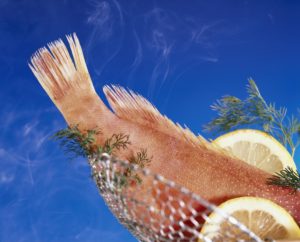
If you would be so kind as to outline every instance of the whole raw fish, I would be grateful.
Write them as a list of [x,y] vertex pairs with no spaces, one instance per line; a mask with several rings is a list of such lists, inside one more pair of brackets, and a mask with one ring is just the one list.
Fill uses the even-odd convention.
[[[271,175],[234,157],[221,149],[212,145],[203,138],[195,135],[188,129],[174,123],[156,109],[151,103],[141,96],[118,86],[105,86],[103,90],[113,111],[107,108],[96,92],[89,74],[78,38],[74,35],[67,37],[72,53],[71,57],[63,42],[59,40],[49,44],[48,48],[41,48],[32,56],[30,67],[38,80],[70,126],[79,124],[79,129],[83,131],[97,127],[101,128],[101,134],[97,136],[97,143],[102,144],[109,137],[116,133],[129,134],[131,143],[126,150],[118,151],[117,156],[126,161],[141,149],[146,149],[153,158],[148,168],[155,173],[160,174],[206,199],[211,202],[218,204],[228,199],[243,196],[255,196],[269,199],[284,207],[300,224],[300,192],[292,193],[291,189],[266,184],[266,180]],[[147,186],[147,179],[142,186]]]

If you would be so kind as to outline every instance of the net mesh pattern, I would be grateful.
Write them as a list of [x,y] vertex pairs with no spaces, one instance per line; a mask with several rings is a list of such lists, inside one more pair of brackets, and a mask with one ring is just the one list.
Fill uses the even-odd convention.
[[[108,207],[121,223],[140,241],[150,242],[163,241],[176,241],[180,242],[197,241],[217,241],[263,241],[246,227],[234,218],[224,213],[214,205],[197,195],[192,193],[187,189],[177,185],[173,182],[166,179],[158,174],[153,174],[150,170],[138,168],[139,167],[118,160],[106,154],[102,154],[99,159],[92,158],[88,159],[92,168],[92,174],[100,193]],[[226,228],[223,233],[212,222],[208,216],[213,211],[219,214],[226,223]],[[200,233],[202,227],[205,222],[210,225],[210,234],[206,234]]]

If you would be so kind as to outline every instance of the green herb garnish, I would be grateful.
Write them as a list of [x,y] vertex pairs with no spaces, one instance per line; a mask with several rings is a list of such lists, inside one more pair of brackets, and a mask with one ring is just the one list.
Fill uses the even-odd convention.
[[[218,133],[223,133],[242,127],[252,127],[260,129],[271,135],[281,142],[290,152],[293,158],[296,150],[300,143],[300,120],[293,115],[289,117],[287,115],[287,109],[283,107],[277,108],[274,104],[266,102],[253,79],[249,79],[249,83],[247,89],[248,97],[244,100],[234,96],[225,96],[218,100],[211,106],[212,110],[216,111],[218,115],[216,118],[211,121],[204,127],[206,131],[212,131]],[[300,182],[299,173],[290,167],[288,167],[270,177],[267,182],[269,184],[285,187],[290,187],[295,191],[300,189]]]
[[296,149],[299,145],[300,139],[300,123],[299,119],[292,115],[291,117],[287,117],[287,109],[282,107],[278,108],[273,103],[267,103],[261,94],[254,80],[250,79],[247,88],[248,96],[244,101],[234,96],[224,96],[210,107],[219,115],[205,126],[205,130],[221,133],[227,132],[241,126],[250,126],[260,128],[279,140],[284,146],[290,150],[292,156],[294,157]]
[[295,192],[300,189],[300,176],[299,172],[296,171],[290,167],[288,167],[278,172],[276,172],[275,175],[274,175],[267,180],[267,183],[271,185],[275,185],[283,187],[287,187],[292,188],[294,192]]
[[[129,135],[121,134],[114,134],[109,138],[105,140],[103,146],[96,144],[96,135],[101,135],[101,131],[97,129],[87,130],[83,132],[79,130],[78,125],[74,125],[76,126],[71,126],[57,132],[52,136],[53,139],[59,141],[61,146],[67,154],[71,154],[71,158],[82,157],[93,160],[96,162],[100,160],[100,156],[104,153],[107,153],[112,156],[112,160],[116,160],[114,156],[114,152],[122,149],[126,149],[130,144]],[[121,188],[133,182],[140,184],[142,181],[138,174],[131,169],[133,168],[126,168],[125,172],[117,171],[115,173],[115,181]],[[151,162],[152,157],[149,158],[145,149],[143,149],[135,154],[129,161],[130,163],[135,164],[142,168]],[[94,179],[98,172],[92,170],[92,175]],[[102,178],[105,179],[105,172],[102,172]],[[97,180],[97,186],[99,181]]]
[[143,168],[148,164],[150,163],[153,157],[148,157],[147,150],[145,149],[141,149],[141,150],[137,152],[135,156],[134,156],[130,159],[130,163],[135,164],[141,167],[142,168]]
[[95,150],[95,135],[101,133],[100,131],[96,129],[92,130],[87,130],[83,133],[78,129],[78,125],[74,125],[76,126],[68,127],[57,132],[52,136],[53,139],[59,141],[61,146],[68,155],[71,155],[72,160],[73,159],[79,157],[89,157]]

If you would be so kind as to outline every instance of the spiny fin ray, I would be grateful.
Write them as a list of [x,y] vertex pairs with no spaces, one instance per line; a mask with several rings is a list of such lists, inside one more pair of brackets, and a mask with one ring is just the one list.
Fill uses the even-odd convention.
[[29,66],[41,85],[45,90],[51,99],[56,103],[58,99],[63,98],[70,89],[83,89],[86,91],[90,91],[95,92],[87,67],[84,58],[80,44],[76,34],[66,36],[72,53],[72,58],[70,55],[67,48],[61,39],[48,44],[48,48],[44,47],[39,49],[31,58]]
[[132,91],[119,86],[105,86],[103,90],[110,105],[118,117],[137,123],[157,130],[175,138],[179,139],[183,139],[188,143],[194,146],[200,146],[203,148],[216,152],[221,153],[224,155],[231,156],[228,152],[212,144],[205,139],[201,136],[196,136],[191,130],[186,127],[182,127],[177,122],[176,124],[164,115],[161,114],[150,102],[140,95],[137,94]]

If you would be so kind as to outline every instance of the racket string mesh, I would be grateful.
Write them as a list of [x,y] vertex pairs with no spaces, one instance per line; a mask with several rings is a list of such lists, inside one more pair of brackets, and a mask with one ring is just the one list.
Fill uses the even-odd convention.
[[[261,239],[234,218],[227,215],[212,204],[184,188],[181,187],[157,174],[152,173],[146,169],[142,169],[124,162],[115,159],[106,154],[102,154],[98,159],[91,158],[89,161],[91,165],[93,176],[100,193],[108,207],[121,223],[140,241],[150,242],[163,241],[176,241],[180,242],[197,241],[212,241],[211,238],[214,237],[213,241],[262,241]],[[226,223],[226,228],[221,232],[210,220],[208,216],[213,211],[218,213]],[[200,233],[202,227],[205,222],[210,226],[210,234],[204,234]]]

